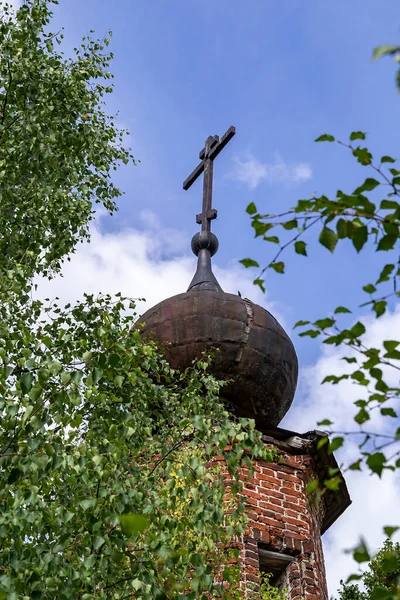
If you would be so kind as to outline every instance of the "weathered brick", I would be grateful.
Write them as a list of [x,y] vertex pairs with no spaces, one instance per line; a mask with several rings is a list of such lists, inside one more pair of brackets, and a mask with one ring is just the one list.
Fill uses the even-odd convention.
[[291,456],[280,450],[281,462],[274,464],[256,461],[252,475],[249,479],[247,469],[243,469],[240,478],[244,485],[242,496],[245,503],[248,520],[246,534],[237,542],[240,553],[238,561],[242,570],[242,596],[244,600],[258,600],[259,572],[259,563],[258,544],[263,544],[268,549],[278,552],[283,552],[293,557],[293,561],[288,567],[284,576],[284,586],[288,591],[288,600],[328,600],[320,534],[320,524],[322,515],[317,507],[310,505],[306,492],[306,483],[315,477],[313,460],[309,456],[300,454]]

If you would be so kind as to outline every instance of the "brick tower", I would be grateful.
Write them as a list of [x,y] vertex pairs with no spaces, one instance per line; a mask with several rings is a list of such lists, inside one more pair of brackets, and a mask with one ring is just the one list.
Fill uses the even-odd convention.
[[278,588],[287,590],[287,600],[328,600],[328,595],[321,536],[351,503],[343,477],[338,491],[327,491],[318,505],[312,501],[306,491],[307,484],[314,479],[324,481],[329,468],[337,469],[337,463],[332,454],[328,454],[326,445],[318,450],[318,442],[324,435],[316,430],[302,435],[274,427],[263,436],[266,443],[272,444],[279,450],[279,460],[273,464],[266,464],[258,461],[252,478],[244,482],[244,488],[249,524],[245,535],[240,542],[240,559],[242,570],[244,597],[251,597],[251,592],[259,586],[261,572],[271,574],[270,582]]
[[328,453],[327,446],[317,443],[325,435],[317,430],[301,434],[279,428],[278,424],[291,406],[297,384],[298,364],[293,344],[281,326],[269,312],[247,299],[223,292],[211,269],[211,258],[218,250],[218,240],[211,230],[211,221],[218,213],[211,205],[213,161],[236,132],[232,126],[221,139],[210,135],[199,155],[201,162],[184,183],[185,190],[204,172],[203,209],[196,219],[202,230],[192,238],[192,250],[198,258],[197,270],[187,292],[165,300],[149,310],[142,317],[144,335],[152,334],[160,343],[166,343],[166,357],[173,368],[185,369],[204,351],[218,350],[213,361],[212,369],[217,378],[227,380],[228,384],[223,389],[223,399],[233,417],[252,417],[265,442],[278,450],[278,459],[271,465],[256,459],[252,478],[244,469],[242,474],[248,524],[246,532],[239,542],[243,598],[255,598],[263,573],[269,574],[272,585],[287,590],[287,600],[328,600],[321,536],[351,503],[343,476],[337,471],[341,481],[338,491],[327,490],[319,501],[307,494],[307,485],[314,480],[323,482],[338,465],[333,455]]

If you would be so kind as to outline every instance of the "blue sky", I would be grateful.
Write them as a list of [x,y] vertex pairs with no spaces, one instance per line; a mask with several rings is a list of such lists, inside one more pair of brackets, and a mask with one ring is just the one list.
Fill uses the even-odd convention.
[[[188,192],[182,191],[182,182],[196,164],[198,152],[209,134],[222,134],[229,125],[236,125],[237,135],[217,161],[215,168],[214,206],[219,210],[219,220],[212,225],[220,240],[220,251],[214,261],[222,266],[249,255],[264,263],[272,258],[274,248],[254,239],[244,208],[252,200],[265,212],[279,212],[291,206],[301,197],[309,197],[313,192],[330,194],[338,188],[353,189],[366,173],[341,147],[313,143],[318,134],[329,131],[345,140],[354,128],[370,132],[370,145],[376,152],[395,153],[400,102],[394,84],[394,65],[388,60],[373,64],[370,58],[373,46],[397,39],[400,19],[400,5],[396,1],[382,3],[375,1],[308,2],[255,0],[246,4],[235,0],[201,3],[167,0],[140,1],[118,0],[113,3],[89,0],[60,1],[55,20],[64,26],[68,43],[77,44],[80,37],[93,27],[100,36],[110,29],[114,32],[112,49],[114,53],[115,93],[110,103],[110,110],[119,110],[121,123],[130,129],[133,153],[141,162],[137,169],[122,169],[117,179],[126,192],[116,219],[103,221],[104,229],[116,231],[128,226],[140,227],[138,216],[143,208],[157,214],[165,227],[177,227],[186,232],[188,243],[195,230],[194,215],[200,210],[201,181]],[[270,274],[267,283],[271,297],[285,307],[289,323],[305,317],[319,317],[343,301],[343,291],[355,306],[360,299],[360,285],[365,283],[365,258],[359,260],[347,246],[341,253],[341,258],[351,256],[351,262],[332,258],[324,249],[315,247],[309,259],[292,256],[286,277]],[[303,182],[262,180],[254,189],[234,177],[238,160],[247,161],[251,159],[262,165],[281,162],[290,167],[302,162],[310,167],[312,176]],[[301,361],[309,362],[313,351],[312,346],[298,341]]]
[[[184,193],[181,184],[195,166],[207,135],[222,134],[232,124],[238,133],[215,162],[214,205],[220,215],[212,226],[220,241],[220,250],[214,260],[216,273],[226,291],[237,291],[267,306],[285,326],[297,347],[302,375],[295,403],[284,424],[303,431],[313,428],[318,417],[325,417],[332,409],[339,423],[348,417],[348,407],[357,389],[318,387],[322,377],[338,367],[340,355],[307,338],[298,338],[290,329],[298,319],[323,317],[340,303],[355,308],[366,299],[360,287],[376,277],[377,256],[369,251],[358,257],[350,245],[343,244],[334,256],[317,244],[311,243],[308,260],[288,252],[286,275],[268,274],[266,298],[251,285],[251,274],[236,262],[249,255],[265,265],[273,258],[275,247],[254,239],[245,207],[253,200],[262,212],[282,212],[313,193],[331,195],[339,188],[350,192],[369,175],[343,148],[333,144],[314,144],[313,139],[328,131],[345,141],[352,130],[368,131],[370,148],[374,154],[397,154],[400,99],[395,86],[395,67],[389,59],[373,63],[370,56],[375,46],[399,41],[400,5],[397,0],[339,0],[335,2],[295,0],[215,0],[211,3],[185,0],[59,0],[52,29],[64,26],[67,52],[92,28],[101,37],[111,28],[115,92],[109,103],[109,111],[119,111],[119,123],[131,131],[130,141],[135,157],[142,162],[136,168],[121,168],[116,178],[125,193],[115,218],[102,217],[94,227],[92,246],[78,251],[77,260],[66,266],[64,279],[45,289],[45,296],[55,291],[66,300],[83,291],[120,291],[148,299],[148,305],[186,289],[194,270],[195,259],[190,254],[190,238],[197,230],[194,217],[201,207],[201,181]],[[375,488],[370,479],[352,473],[349,483],[355,503],[324,539],[331,593],[349,568],[349,558],[341,554],[368,527],[372,545],[381,543],[381,526],[396,518],[400,482],[393,475]],[[381,319],[371,332],[372,342],[400,328],[400,313],[395,311]]]

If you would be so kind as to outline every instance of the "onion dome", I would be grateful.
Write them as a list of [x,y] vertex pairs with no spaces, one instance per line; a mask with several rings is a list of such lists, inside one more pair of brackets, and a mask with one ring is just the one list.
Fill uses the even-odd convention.
[[216,136],[207,139],[205,148],[200,154],[202,162],[184,184],[186,190],[198,176],[199,168],[203,165],[205,183],[203,197],[203,213],[196,218],[202,225],[202,230],[192,238],[192,250],[198,258],[197,270],[187,291],[162,301],[142,315],[138,322],[142,324],[142,336],[156,340],[165,348],[166,358],[173,368],[183,370],[188,367],[205,352],[213,352],[211,371],[219,379],[227,382],[220,392],[228,408],[236,417],[250,417],[255,419],[257,427],[261,429],[278,424],[289,409],[296,389],[298,370],[297,356],[291,340],[277,321],[266,309],[238,295],[223,292],[212,271],[211,258],[218,250],[218,240],[210,230],[210,220],[216,217],[216,211],[211,208],[211,193],[207,199],[207,160],[212,164],[213,153],[224,140],[230,129],[221,140]]

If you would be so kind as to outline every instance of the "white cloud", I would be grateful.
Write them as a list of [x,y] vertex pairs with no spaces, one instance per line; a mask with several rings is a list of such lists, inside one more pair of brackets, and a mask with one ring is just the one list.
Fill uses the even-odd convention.
[[[121,292],[125,296],[135,298],[145,298],[147,302],[138,302],[138,312],[141,313],[162,300],[179,293],[185,292],[195,272],[196,258],[190,253],[190,240],[179,230],[163,228],[155,214],[145,210],[141,215],[143,229],[128,229],[115,233],[103,232],[99,225],[99,215],[91,230],[91,242],[80,244],[69,262],[64,265],[62,275],[50,281],[46,280],[38,281],[37,296],[43,298],[59,297],[62,303],[72,302],[81,297],[84,292],[96,294]],[[278,319],[282,319],[280,313],[252,282],[254,278],[235,261],[226,268],[214,266],[213,270],[223,290],[236,294],[239,289],[243,297],[248,297],[258,304],[268,305]]]
[[[400,495],[400,473],[385,471],[382,480],[365,472],[348,471],[345,475],[346,480],[353,503],[324,536],[324,545],[329,591],[335,595],[341,578],[345,580],[350,573],[357,571],[357,566],[350,555],[343,553],[344,549],[354,547],[362,535],[375,552],[385,539],[381,528],[386,525],[400,525],[399,499]],[[362,386],[345,381],[337,385],[325,384],[321,387],[321,381],[326,375],[345,373],[353,366],[341,360],[344,351],[322,345],[320,357],[314,365],[302,370],[301,385],[305,392],[305,399],[290,410],[282,426],[302,432],[314,429],[317,425],[317,421],[328,418],[335,422],[335,429],[349,431],[358,429],[352,418],[357,409],[352,403],[363,396]],[[393,339],[400,330],[400,309],[393,313],[388,313],[379,319],[370,318],[363,322],[367,323],[366,345],[380,348],[383,340]],[[358,458],[358,449],[354,439],[346,443],[342,451],[336,453],[339,461],[347,465]],[[368,423],[368,429],[382,433],[388,432],[389,427],[393,427],[394,419],[377,414]],[[385,373],[386,381],[392,385],[399,385],[398,371],[391,369]]]
[[300,183],[309,180],[312,176],[312,167],[307,163],[301,162],[289,164],[284,162],[280,156],[276,155],[274,161],[269,163],[263,163],[250,154],[243,160],[235,158],[235,166],[231,176],[235,180],[245,183],[250,189],[254,189],[263,181],[270,183]]
[[302,182],[311,179],[312,175],[312,171],[311,167],[312,166],[307,163],[300,163],[296,164],[293,170],[293,181],[298,182]]

